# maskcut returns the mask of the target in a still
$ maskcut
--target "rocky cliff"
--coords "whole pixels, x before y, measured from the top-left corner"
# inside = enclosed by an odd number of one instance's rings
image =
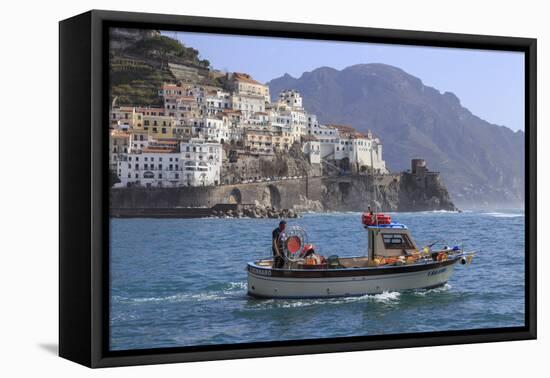
[[[111,189],[111,210],[119,213],[120,209],[197,208],[211,208],[221,204],[230,204],[261,207],[268,209],[290,209],[298,213],[310,211],[365,211],[369,205],[381,211],[404,211],[457,210],[440,180],[438,174],[422,177],[406,172],[392,175],[366,175],[319,177],[304,177],[284,180],[247,183],[206,187],[150,188],[125,188]]]

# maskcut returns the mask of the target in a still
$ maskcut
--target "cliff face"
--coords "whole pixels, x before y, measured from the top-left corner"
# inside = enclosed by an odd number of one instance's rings
[[[286,180],[205,187],[153,188],[123,188],[111,190],[111,207],[116,213],[117,209],[180,208],[184,207],[211,208],[220,204],[240,204],[244,205],[257,204],[278,209],[291,209],[298,212],[315,211],[366,211],[369,205],[380,211],[406,211],[457,210],[450,200],[447,190],[435,176],[426,180],[419,180],[416,175],[408,173],[399,174],[378,176],[306,177]]]
[[[380,211],[404,212],[413,211],[429,211],[440,210],[453,211],[458,210],[452,201],[446,188],[441,182],[438,174],[434,174],[427,177],[420,177],[414,174],[405,172],[399,174],[380,176],[355,176],[346,180],[342,178],[338,179],[324,178],[322,184],[322,197],[321,201],[325,210],[334,211],[364,211],[369,205]]]
[[[228,158],[224,160],[222,168],[222,177],[221,182],[225,184],[232,184],[239,183],[245,180],[249,181],[258,178],[291,177],[316,177],[321,176],[322,172],[320,164],[310,164],[298,145],[294,145],[288,152],[277,151],[272,155],[260,155],[253,153],[238,152],[226,146],[225,153]]]
[[[447,210],[451,211],[456,210],[454,203],[451,200],[448,190],[441,182],[439,175],[435,174],[419,177],[407,172],[401,174],[398,193],[399,199],[399,211],[414,211],[435,210]]]

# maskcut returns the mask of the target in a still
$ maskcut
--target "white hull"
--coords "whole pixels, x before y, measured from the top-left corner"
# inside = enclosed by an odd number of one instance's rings
[[[274,277],[270,274],[271,269],[248,269],[248,292],[250,296],[268,298],[314,298],[325,297],[356,296],[368,294],[377,294],[390,291],[401,291],[436,287],[445,284],[452,275],[455,263],[444,266],[435,263],[433,268],[419,271],[388,274],[379,274],[359,275],[344,277],[328,277],[308,278],[286,277]]]

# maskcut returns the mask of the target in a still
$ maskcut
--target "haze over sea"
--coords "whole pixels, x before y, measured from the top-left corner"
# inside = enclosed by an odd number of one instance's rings
[[[462,242],[467,250],[478,251],[471,265],[457,266],[449,283],[442,288],[401,293],[393,292],[349,298],[302,300],[259,300],[246,296],[246,262],[270,255],[271,232],[278,222],[270,219],[111,219],[110,275],[111,279],[110,344],[112,350],[137,349],[351,336],[524,326],[525,311],[524,282],[525,219],[523,210],[503,210],[499,211],[429,212],[392,214],[393,220],[407,225],[419,247],[441,239],[451,246]],[[367,236],[360,222],[360,213],[319,213],[288,221],[290,225],[297,224],[305,228],[317,251],[326,256],[336,254],[340,256],[365,255],[367,246]]]

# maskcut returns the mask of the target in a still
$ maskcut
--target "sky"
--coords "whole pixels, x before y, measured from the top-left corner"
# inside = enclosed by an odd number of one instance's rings
[[[168,32],[162,34],[179,40],[186,46],[196,48],[200,53],[200,58],[209,60],[213,68],[231,72],[246,72],[257,80],[265,83],[286,73],[298,79],[303,73],[325,66],[340,70],[355,64],[366,63],[383,63],[398,67],[422,80],[425,85],[436,88],[442,93],[446,91],[453,92],[472,113],[491,123],[508,127],[513,130],[524,130],[524,54],[520,52],[511,52],[396,45],[296,39],[180,32]]]

